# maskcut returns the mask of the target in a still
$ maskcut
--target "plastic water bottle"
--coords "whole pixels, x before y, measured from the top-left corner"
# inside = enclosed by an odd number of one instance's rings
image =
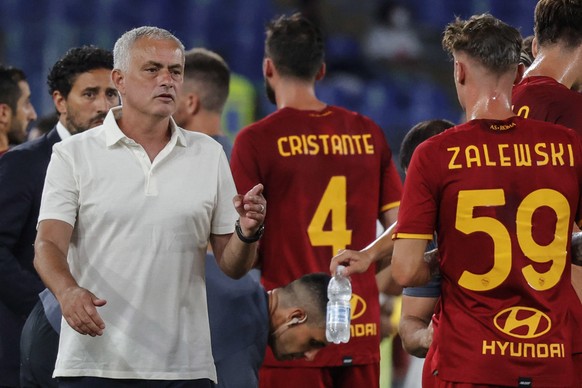
[[[345,267],[340,265],[336,268],[336,273],[331,279],[328,286],[328,299],[326,321],[326,337],[328,341],[337,344],[341,342],[346,343],[350,340],[350,330],[351,310],[350,301],[352,294],[352,290],[350,280],[343,275]]]

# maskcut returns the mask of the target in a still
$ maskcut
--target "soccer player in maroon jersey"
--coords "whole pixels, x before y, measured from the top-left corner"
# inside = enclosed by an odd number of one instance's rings
[[[436,230],[439,249],[442,292],[438,325],[434,329],[432,367],[437,387],[467,387],[486,384],[496,386],[572,387],[573,381],[571,311],[567,302],[572,296],[569,247],[573,223],[582,219],[582,145],[575,132],[565,127],[515,116],[511,109],[511,90],[517,77],[521,39],[518,31],[490,15],[479,15],[464,21],[458,19],[445,28],[443,47],[453,56],[455,85],[460,103],[469,121],[435,136],[421,144],[414,153],[408,171],[396,229],[392,265],[393,276],[402,286],[422,285],[430,279],[430,268],[424,260],[424,249]]]
[[[309,272],[327,271],[331,257],[339,250],[344,248],[361,249],[376,237],[377,219],[385,226],[396,221],[401,192],[401,180],[393,163],[391,152],[381,128],[364,116],[321,101],[315,96],[315,82],[323,77],[325,72],[323,40],[320,31],[300,14],[274,19],[267,28],[263,69],[268,96],[277,107],[276,112],[242,130],[237,136],[232,153],[231,166],[237,188],[243,188],[259,181],[264,184],[269,207],[265,231],[259,247],[259,263],[263,283],[269,290]],[[268,352],[260,376],[260,387],[377,387],[379,382],[379,304],[374,267],[366,272],[351,277],[353,287],[351,337],[348,344],[331,345],[320,351],[313,361],[297,360],[283,363],[275,361]]]
[[[576,130],[582,137],[582,94],[575,90],[576,86],[582,84],[582,0],[540,0],[536,6],[534,17],[534,41],[532,48],[535,59],[524,75],[522,81],[513,88],[513,111],[521,116],[560,124]],[[582,381],[582,338],[578,338],[574,345],[574,358],[579,381]],[[572,279],[579,296],[582,297],[582,266],[575,264],[572,268]],[[580,331],[582,316],[575,320],[576,331]]]
[[[534,38],[533,51],[535,59],[524,75],[520,83],[514,87],[512,100],[514,105],[513,111],[522,117],[536,119],[560,124],[576,130],[582,137],[582,94],[571,89],[582,82],[582,0],[542,0],[536,5],[534,20]]]

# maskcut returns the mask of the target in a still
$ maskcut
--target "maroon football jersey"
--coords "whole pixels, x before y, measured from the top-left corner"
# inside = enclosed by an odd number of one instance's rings
[[[512,95],[513,111],[521,117],[539,120],[559,124],[573,129],[579,133],[582,137],[582,94],[569,89],[565,86],[552,78],[544,76],[531,76],[523,79],[518,85],[514,86]]]
[[[533,76],[525,78],[517,85],[513,89],[512,101],[514,105],[513,109],[515,113],[522,117],[545,121],[563,125],[573,129],[582,137],[582,94],[569,89],[565,86],[552,78],[544,76]],[[574,321],[574,324],[578,331],[582,330],[582,308],[573,311],[578,313]],[[575,338],[573,351],[576,353],[582,353],[582,335]],[[579,300],[571,302],[575,305],[580,305]]]
[[[305,274],[315,272],[329,272],[330,259],[341,249],[362,249],[376,238],[378,216],[385,211],[398,206],[402,190],[401,181],[393,162],[391,152],[382,130],[368,118],[338,107],[329,106],[321,111],[309,111],[283,108],[244,129],[236,137],[231,158],[231,166],[238,192],[245,192],[258,183],[262,183],[267,204],[265,231],[259,245],[259,257],[263,283],[266,289],[282,286]],[[277,366],[302,366],[313,367],[371,363],[379,361],[379,304],[374,267],[368,273],[351,276],[353,293],[352,308],[351,338],[348,344],[329,347],[320,351],[314,361],[275,362]],[[272,365],[274,360],[268,351],[265,364]]]
[[[569,249],[573,222],[581,219],[582,146],[575,132],[564,127],[535,120],[527,120],[516,116],[506,120],[475,120],[452,128],[422,143],[414,154],[407,173],[395,237],[430,239],[436,229],[441,261],[442,289],[439,320],[433,339],[434,353],[432,362],[440,378],[447,381],[516,386],[519,379],[533,381],[533,386],[569,386],[572,376],[572,331],[570,302],[575,296],[571,286]]]

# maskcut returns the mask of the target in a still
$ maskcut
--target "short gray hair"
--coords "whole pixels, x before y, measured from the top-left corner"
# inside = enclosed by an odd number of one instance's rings
[[[185,49],[183,43],[178,38],[168,31],[161,28],[149,26],[142,26],[125,32],[116,42],[113,50],[114,68],[126,71],[129,69],[130,57],[130,51],[135,43],[137,41],[142,38],[147,38],[157,40],[172,40],[176,42],[182,52],[183,57]]]

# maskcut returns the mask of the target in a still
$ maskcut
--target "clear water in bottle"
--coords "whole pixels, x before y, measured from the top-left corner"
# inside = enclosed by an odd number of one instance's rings
[[[345,267],[341,265],[337,267],[335,275],[331,279],[328,286],[328,298],[326,322],[326,337],[328,341],[336,344],[348,342],[350,337],[350,326],[351,312],[350,301],[352,294],[350,279],[342,275]]]

